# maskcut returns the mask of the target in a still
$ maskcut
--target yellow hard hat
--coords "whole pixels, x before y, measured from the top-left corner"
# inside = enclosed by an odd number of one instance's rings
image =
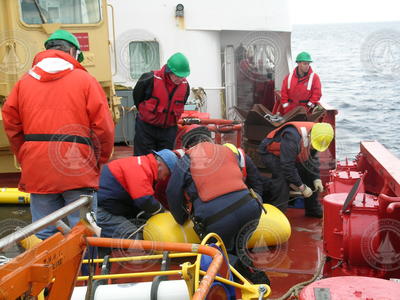
[[[329,123],[315,123],[312,128],[311,133],[311,144],[314,149],[320,152],[322,152],[326,150],[329,146],[334,136],[334,131],[332,127]]]
[[[222,145],[225,146],[229,148],[234,154],[239,155],[239,151],[237,147],[231,143],[226,143]]]

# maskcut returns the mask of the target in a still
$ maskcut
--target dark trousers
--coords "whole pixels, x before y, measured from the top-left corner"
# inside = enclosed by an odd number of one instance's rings
[[[261,214],[261,210],[259,205],[254,199],[252,200],[236,210],[220,219],[216,222],[206,227],[205,230],[208,233],[212,232],[216,233],[220,236],[224,243],[229,256],[229,260],[232,265],[236,264],[238,257],[242,258],[245,255],[247,247],[247,242],[251,235],[257,227]],[[228,197],[223,200],[224,201],[232,200],[228,203],[233,203],[236,199],[233,197]],[[218,209],[214,209],[213,212],[218,211]],[[219,200],[213,200],[217,202]]]
[[[164,149],[173,149],[176,136],[177,132],[177,126],[167,127],[168,128],[157,127],[144,122],[137,116],[135,126],[134,149],[134,155],[137,156],[150,154],[152,150],[158,151]]]
[[[289,192],[290,188],[288,183],[281,168],[280,161],[279,157],[272,154],[267,154],[262,155],[263,161],[269,170],[272,174],[269,185],[269,190],[265,191],[264,200],[265,201],[277,207],[282,211],[286,211],[288,207],[289,199]],[[313,213],[321,210],[321,206],[318,197],[318,193],[314,192],[311,197],[304,199],[305,211],[307,213]],[[297,163],[296,167],[303,182],[312,189],[314,188],[313,181],[315,179],[315,175],[311,174],[309,170],[299,163]]]

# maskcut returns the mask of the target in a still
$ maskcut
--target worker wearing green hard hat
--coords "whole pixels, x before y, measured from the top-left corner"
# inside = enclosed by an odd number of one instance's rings
[[[73,55],[70,53],[72,56],[76,58],[78,62],[82,62],[84,59],[83,53],[81,51],[80,45],[78,40],[74,35],[67,31],[61,29],[56,31],[45,41],[44,46],[48,49],[49,44],[53,44],[49,41],[65,41],[72,45],[75,49],[74,50],[71,46],[71,51],[75,50],[74,52],[75,54]],[[63,46],[59,46],[60,48]]]
[[[190,70],[189,63],[186,57],[181,53],[176,53],[170,57],[167,62],[167,65],[171,72],[177,76],[183,78],[181,77],[186,77],[190,75]]]
[[[298,54],[296,58],[296,62],[298,63],[299,62],[312,62],[312,60],[311,55],[307,52],[302,52]]]
[[[296,60],[297,66],[292,73],[288,74],[283,81],[281,91],[281,113],[285,114],[287,113],[296,107],[303,106],[309,113],[317,106],[322,95],[321,90],[321,83],[318,75],[311,69],[310,63],[313,62],[311,55],[307,52],[303,51],[296,56]]]
[[[37,53],[33,60],[31,69],[17,82],[8,96],[2,108],[2,118],[5,131],[9,139],[10,145],[22,167],[19,185],[20,189],[30,194],[30,207],[33,223],[73,202],[83,195],[93,195],[95,200],[101,166],[109,161],[113,148],[115,127],[109,109],[106,96],[100,84],[79,62],[83,60],[79,43],[74,35],[64,30],[56,30],[44,43],[46,50]],[[55,226],[51,225],[35,233],[39,239],[47,239],[58,231]],[[70,227],[76,226],[80,219],[79,211],[68,215],[68,222]],[[92,202],[93,208],[97,207],[96,200]]]
[[[161,69],[142,74],[135,86],[133,92],[134,103],[138,110],[135,126],[134,149],[134,155],[145,155],[151,153],[153,150],[158,151],[162,149],[173,149],[177,131],[177,123],[181,115],[190,92],[189,85],[186,78],[190,73],[190,67],[189,62],[184,54],[178,52],[169,57],[165,65]]]
[[[71,33],[65,30],[60,29],[56,31],[44,42],[44,45],[47,50],[48,49],[50,44],[53,44],[54,41],[64,41],[68,43],[74,47],[75,48],[74,50],[71,46],[69,50],[73,53],[70,53],[77,61],[82,62],[84,58],[81,49],[81,47],[77,38]],[[63,48],[61,44],[58,48]],[[56,47],[50,47],[54,49]],[[65,49],[61,49],[59,50],[63,50]]]

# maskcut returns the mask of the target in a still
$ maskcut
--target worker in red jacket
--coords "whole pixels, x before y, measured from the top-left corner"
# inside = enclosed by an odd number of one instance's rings
[[[157,151],[163,149],[173,149],[175,139],[177,132],[177,123],[184,110],[184,106],[190,93],[189,85],[185,78],[190,74],[189,62],[186,57],[181,53],[176,53],[168,59],[167,64],[162,67],[162,69],[143,74],[139,79],[133,91],[134,103],[138,110],[138,114],[136,118],[134,144],[134,155],[145,155],[149,153],[153,150]]]
[[[130,238],[132,234],[138,230],[138,224],[133,221],[139,214],[143,212],[142,219],[157,213],[161,211],[163,207],[155,197],[155,187],[157,182],[165,180],[169,177],[178,159],[175,153],[166,149],[143,156],[133,156],[112,161],[103,167],[100,178],[100,187],[98,193],[97,223],[102,229],[102,237],[126,238]]]
[[[45,42],[46,50],[37,54],[34,59],[32,68],[14,86],[2,109],[4,127],[14,153],[21,166],[22,172],[18,188],[22,191],[31,193],[30,204],[33,222],[76,200],[83,194],[93,194],[98,187],[98,182],[101,165],[107,162],[112,152],[114,137],[114,126],[106,97],[100,84],[86,70],[80,63],[84,58],[77,38],[67,31],[57,30]],[[50,226],[36,234],[39,238],[44,239],[56,232],[55,226]],[[79,211],[68,217],[70,225],[74,226],[79,220]]]
[[[312,61],[310,54],[306,52],[302,52],[296,56],[296,60],[297,66],[294,71],[286,76],[283,81],[281,91],[281,102],[284,113],[285,114],[298,106],[302,106],[309,110],[314,108],[319,102],[322,95],[321,90],[321,84],[319,76],[315,73],[313,71],[310,65]]]

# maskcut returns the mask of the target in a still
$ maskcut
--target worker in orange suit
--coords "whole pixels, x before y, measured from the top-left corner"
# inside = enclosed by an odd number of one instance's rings
[[[311,55],[306,52],[302,52],[297,55],[296,59],[297,67],[289,74],[283,80],[281,91],[281,102],[284,115],[296,107],[301,106],[305,107],[309,111],[313,109],[319,102],[322,95],[320,77],[312,69],[310,65],[312,61]]]
[[[57,30],[47,40],[44,45],[46,49],[35,56],[32,67],[14,86],[2,109],[3,123],[12,149],[21,166],[22,172],[18,188],[22,191],[30,193],[30,206],[33,222],[42,218],[76,200],[82,195],[94,195],[93,209],[96,210],[96,196],[101,166],[108,161],[112,153],[114,138],[114,125],[105,94],[100,84],[87,71],[81,64],[84,58],[77,38],[72,34],[64,30]],[[52,225],[35,234],[41,239],[49,238],[57,229]],[[78,211],[68,216],[69,226],[73,226],[80,220]]]

